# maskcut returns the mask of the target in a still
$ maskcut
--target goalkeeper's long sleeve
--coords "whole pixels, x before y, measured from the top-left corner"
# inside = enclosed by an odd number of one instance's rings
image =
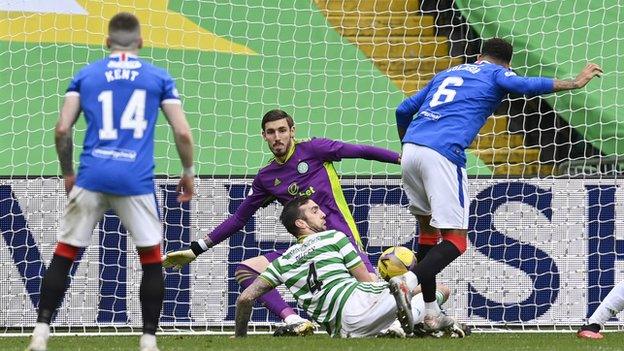
[[[199,245],[202,251],[198,251],[197,245],[192,245],[192,249],[196,255],[222,242],[243,228],[247,222],[260,207],[268,201],[272,201],[273,197],[265,191],[258,180],[254,179],[252,183],[252,189],[250,193],[236,210],[235,213],[225,220],[203,239],[203,245],[199,241]]]

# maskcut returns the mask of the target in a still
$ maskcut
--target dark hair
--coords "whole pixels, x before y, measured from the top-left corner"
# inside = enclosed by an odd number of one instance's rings
[[[295,221],[303,218],[303,214],[300,207],[306,204],[310,199],[309,197],[305,196],[299,196],[301,197],[296,197],[288,202],[284,207],[280,216],[280,220],[289,233],[293,234],[296,237],[299,233],[299,228],[296,226]]]
[[[510,63],[512,58],[513,50],[513,46],[506,41],[500,38],[493,38],[484,42],[481,52],[482,55],[491,57],[502,61],[506,63]]]
[[[288,124],[289,128],[292,128],[294,125],[294,121],[292,117],[286,112],[282,110],[278,109],[268,111],[263,117],[262,120],[262,129],[264,132],[266,123],[275,121],[283,119],[286,119]]]
[[[138,47],[140,36],[140,24],[136,16],[130,13],[125,12],[121,12],[112,17],[109,23],[108,29],[110,42],[111,42],[111,49],[134,49]]]

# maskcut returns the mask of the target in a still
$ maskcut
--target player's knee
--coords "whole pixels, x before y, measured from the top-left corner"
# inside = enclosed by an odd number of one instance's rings
[[[246,266],[259,273],[262,273],[267,268],[269,264],[269,260],[264,256],[259,256],[251,258],[250,258],[243,261],[240,263]]]
[[[261,273],[248,266],[244,261],[235,267],[235,279],[242,287],[245,283],[253,281]]]
[[[162,258],[160,245],[154,245],[156,246],[149,247],[137,248],[138,253],[140,260],[142,266],[153,264],[162,264]]]
[[[467,247],[467,239],[466,234],[456,231],[449,231],[451,232],[442,233],[442,235],[443,239],[450,242],[451,243],[459,250],[460,254],[462,254],[466,251]]]

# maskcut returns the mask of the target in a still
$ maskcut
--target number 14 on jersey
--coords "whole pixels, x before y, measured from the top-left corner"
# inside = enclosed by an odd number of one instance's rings
[[[129,129],[134,131],[133,136],[134,139],[140,139],[144,136],[144,131],[147,127],[147,122],[144,117],[145,113],[146,91],[142,89],[136,89],[133,92],[121,115],[119,128],[124,129]],[[102,110],[102,129],[99,130],[99,136],[100,140],[116,140],[118,136],[117,130],[114,125],[113,110],[113,91],[109,90],[105,90],[100,93],[97,100],[101,102]]]

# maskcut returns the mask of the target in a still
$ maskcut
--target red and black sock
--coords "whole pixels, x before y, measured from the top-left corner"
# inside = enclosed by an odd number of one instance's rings
[[[434,247],[430,248],[425,257],[412,270],[417,277],[423,289],[423,298],[425,298],[425,288],[430,285],[432,281],[435,281],[435,276],[458,257],[466,250],[466,237],[462,235],[452,234],[444,235],[444,240]],[[425,302],[430,302],[435,301],[435,284],[433,284],[434,292],[434,297],[432,301],[428,301],[425,299]]]
[[[429,233],[425,232],[421,232],[419,235],[418,244],[417,261],[419,265],[425,258],[431,249],[437,245],[440,236],[438,232]],[[436,300],[436,280],[434,275],[432,280],[424,281],[419,280],[421,283],[421,287],[423,295],[423,300],[426,302],[432,302]]]
[[[143,273],[140,288],[140,298],[143,321],[143,333],[155,335],[158,325],[164,297],[164,280],[162,268],[161,254],[159,245],[154,248],[139,252]]]
[[[74,246],[58,242],[52,260],[43,278],[40,293],[39,307],[38,311],[37,322],[42,323],[50,324],[55,313],[62,301],[69,285],[69,272],[74,261],[78,253],[79,248]]]

